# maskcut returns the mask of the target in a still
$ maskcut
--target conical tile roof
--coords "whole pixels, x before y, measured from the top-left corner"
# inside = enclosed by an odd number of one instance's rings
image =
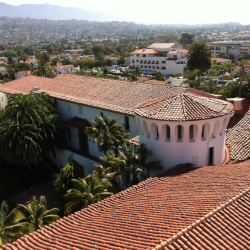
[[[234,108],[232,104],[226,101],[215,99],[203,97],[194,96],[189,94],[182,93],[169,98],[165,98],[145,103],[138,105],[134,111],[139,116],[147,118],[156,120],[177,121],[183,121],[202,120],[214,118],[226,115],[229,113],[233,112]]]

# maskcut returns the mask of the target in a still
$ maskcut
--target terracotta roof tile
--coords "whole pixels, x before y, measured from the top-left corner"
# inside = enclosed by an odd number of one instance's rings
[[[139,144],[140,146],[139,139],[139,135],[129,140],[129,143],[131,143],[138,146]]]
[[[225,242],[225,249],[244,249],[250,238],[248,225],[249,217],[248,212],[250,205],[250,196],[246,195],[240,199],[236,197],[241,191],[249,188],[250,170],[250,162],[244,164],[221,166],[212,166],[194,169],[186,165],[172,170],[158,177],[151,178],[78,212],[70,216],[65,217],[34,233],[30,234],[11,244],[0,247],[0,249],[30,249],[34,250],[41,249],[96,249],[100,250],[109,249],[153,249],[160,244],[164,245],[166,241],[171,242],[173,238],[175,242],[168,249],[187,249],[182,230],[190,236],[190,242],[194,247],[188,249],[208,249],[218,242]],[[226,202],[235,201],[222,211],[213,212],[219,207]],[[185,172],[179,175],[174,174],[175,169],[178,173]],[[184,240],[183,248],[178,247]],[[221,241],[217,241],[220,235],[222,235]],[[205,221],[202,225],[199,221]]]
[[[137,82],[133,82],[98,78],[83,76],[62,74],[52,79],[33,76],[29,76],[0,85],[0,92],[11,93],[20,93],[27,94],[31,91],[33,87],[39,87],[39,92],[45,92],[52,97],[93,107],[134,116],[134,107],[140,103],[162,98],[176,95],[187,90],[189,88],[176,86],[165,86],[153,84],[148,84]]]
[[[137,115],[151,119],[158,120],[179,121],[183,121],[200,120],[213,118],[222,116],[233,112],[234,108],[232,104],[228,102],[216,99],[210,99],[182,93],[173,97],[165,98],[152,102],[144,103],[140,106],[136,106],[135,112]]]
[[[235,162],[243,161],[250,158],[250,111],[244,114],[246,115],[236,114],[232,117],[228,126],[228,129],[226,137],[226,143],[230,148],[230,158]]]

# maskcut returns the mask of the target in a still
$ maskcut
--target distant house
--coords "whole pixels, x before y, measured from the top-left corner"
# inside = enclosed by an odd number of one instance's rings
[[[73,71],[74,70],[74,66],[72,65],[64,65],[58,64],[55,68],[58,74],[68,73]]]
[[[29,71],[20,71],[16,73],[15,74],[15,79],[18,79],[31,74],[31,70],[27,70]]]

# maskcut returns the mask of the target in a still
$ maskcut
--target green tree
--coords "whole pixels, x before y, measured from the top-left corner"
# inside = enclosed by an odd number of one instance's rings
[[[59,174],[57,178],[54,182],[53,184],[57,194],[57,199],[61,205],[63,195],[65,195],[68,190],[72,188],[73,188],[71,180],[74,179],[81,178],[85,177],[84,166],[80,164],[76,161],[75,160],[71,160],[69,164],[68,162],[65,167],[61,169]]]
[[[17,213],[16,209],[13,209],[10,213],[9,211],[9,207],[6,200],[5,200],[1,202],[0,211],[0,246],[3,244],[11,243],[12,241],[16,240],[21,237],[26,233],[28,232],[28,223],[24,222],[15,223]]]
[[[28,59],[29,55],[27,53],[23,52],[22,52],[19,57],[19,61],[20,60],[24,62]]]
[[[124,131],[124,127],[116,123],[116,118],[112,118],[105,116],[103,117],[96,117],[95,121],[91,121],[92,125],[92,127],[87,127],[85,132],[87,133],[85,134],[92,136],[99,145],[101,150],[103,151],[106,156],[107,152],[111,147],[116,140],[120,140],[120,141],[124,140],[124,135],[125,137]]]
[[[98,56],[98,60],[99,59],[101,63],[101,66],[102,68],[102,64],[105,59],[105,55],[101,52]]]
[[[104,53],[103,54],[105,53],[105,49],[104,46],[100,45],[93,45],[92,50],[96,58],[97,57],[98,57],[100,53]]]
[[[192,44],[194,37],[194,35],[186,33],[183,33],[181,36],[180,41],[179,39],[180,44],[183,44],[181,45],[186,46],[188,44]]]
[[[239,76],[240,80],[240,86],[238,96],[241,97],[242,97],[242,85],[244,80],[246,79],[247,75],[247,70],[249,67],[249,61],[247,60],[243,60],[240,62],[236,62],[236,65],[239,66],[240,66]]]
[[[165,77],[163,75],[160,71],[155,71],[155,80],[164,81],[165,81]]]
[[[31,74],[33,75],[45,77],[54,78],[56,75],[56,70],[49,65],[46,61],[43,56],[41,56],[37,59],[37,63],[38,65],[34,67]]]
[[[46,48],[47,51],[49,55],[51,55],[55,49],[53,45],[51,44],[49,44]]]
[[[85,208],[91,204],[95,203],[111,195],[113,195],[113,193],[108,191],[108,188],[112,187],[112,185],[107,178],[99,179],[97,175],[93,174],[88,176],[83,179],[79,178],[80,179],[72,179],[72,184],[74,188],[69,190],[68,191],[66,195],[64,195],[65,201],[66,201],[65,210],[65,214],[67,215],[80,210],[80,209]]]
[[[35,231],[36,230],[40,229],[49,224],[61,218],[58,216],[59,210],[58,208],[54,208],[49,210],[47,210],[47,202],[45,196],[42,195],[38,200],[34,195],[32,198],[29,205],[26,206],[21,204],[18,204],[16,210],[22,214],[24,218],[22,218],[16,221],[16,223],[29,223],[29,226],[33,227]]]
[[[137,78],[138,77],[142,74],[142,72],[140,66],[135,66],[135,70],[133,71]]]
[[[59,116],[56,113],[53,107],[52,101],[48,96],[43,93],[39,94],[35,93],[28,94],[30,95],[15,94],[9,97],[8,103],[5,109],[5,119],[2,120],[0,124],[0,155],[5,158],[8,163],[20,166],[31,166],[33,162],[34,162],[46,154],[51,153],[55,154],[55,153],[63,148],[66,140],[65,131]]]
[[[93,52],[91,48],[89,47],[88,47],[84,49],[83,54],[84,55],[93,55]]]
[[[205,72],[210,69],[211,65],[211,52],[205,42],[197,42],[193,44],[187,55],[187,59],[188,59],[187,65],[188,69],[192,71],[196,69],[200,70],[200,75],[201,73],[201,72]]]
[[[187,85],[191,88],[198,89],[200,88],[200,84],[202,80],[200,77],[197,77],[198,73],[199,75],[199,71],[200,70],[196,69],[192,71],[190,70],[186,70],[185,80],[181,83]]]

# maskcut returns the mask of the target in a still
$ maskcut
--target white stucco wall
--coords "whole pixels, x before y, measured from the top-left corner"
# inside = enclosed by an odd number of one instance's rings
[[[70,155],[74,158],[73,159],[84,166],[85,174],[92,174],[94,169],[93,164],[100,164],[90,159],[72,152],[68,150],[63,150],[63,151],[57,154],[56,157],[56,158],[52,156],[50,158],[56,166],[60,169],[66,165],[68,162],[69,164],[69,157]]]
[[[165,170],[173,167],[179,164],[186,163],[191,163],[200,166],[204,166],[208,165],[208,158],[209,148],[214,147],[214,156],[213,165],[219,165],[224,161],[225,147],[225,131],[231,115],[229,115],[212,119],[195,121],[179,122],[156,121],[140,117],[136,115],[136,120],[139,120],[141,129],[140,134],[140,143],[145,143],[149,149],[153,151],[153,156],[149,161],[160,160]],[[206,138],[201,138],[202,130],[202,126],[205,124],[209,124],[210,128],[205,133]],[[182,140],[177,140],[177,126],[182,124]],[[190,125],[194,125],[194,139],[189,139],[189,129]],[[166,129],[164,129],[164,125],[170,125],[170,140],[166,138]],[[159,138],[155,138],[156,134],[153,127],[151,127],[154,122],[158,127]],[[147,136],[147,132],[142,122],[145,121],[148,128],[149,136]],[[217,131],[214,131],[214,128],[217,121]],[[213,131],[215,135],[213,137]]]
[[[0,109],[6,108],[4,107],[6,106],[8,102],[8,98],[6,93],[0,92]]]

